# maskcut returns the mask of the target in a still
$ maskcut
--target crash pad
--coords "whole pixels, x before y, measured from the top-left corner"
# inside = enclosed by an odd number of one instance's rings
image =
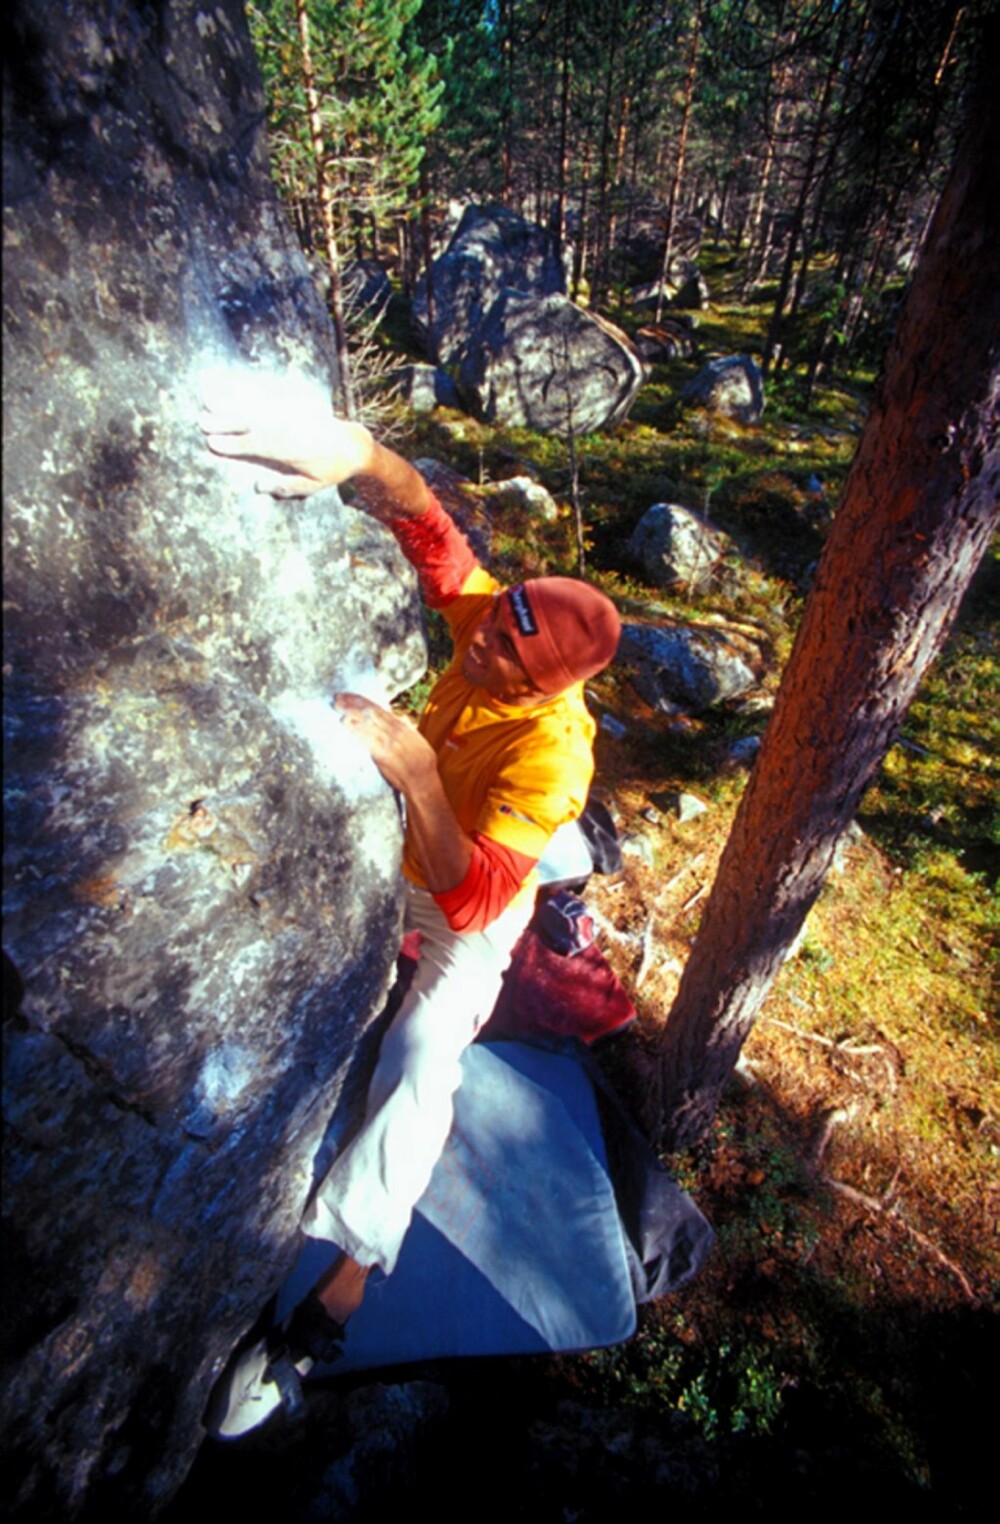
[[[391,1278],[372,1271],[362,1307],[349,1321],[344,1354],[335,1366],[314,1374],[337,1374],[450,1356],[539,1353],[609,1346],[630,1337],[636,1326],[635,1294],[593,1087],[575,1055],[515,1042],[474,1045],[466,1051],[451,1135],[425,1195],[421,1199]],[[281,1321],[329,1264],[337,1250],[327,1242],[310,1240],[279,1296],[276,1316]]]

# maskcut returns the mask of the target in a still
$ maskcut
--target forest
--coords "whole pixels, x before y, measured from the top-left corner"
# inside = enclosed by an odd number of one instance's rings
[[[796,374],[807,405],[818,375],[878,360],[890,315],[913,262],[952,156],[963,95],[978,57],[985,5],[864,3],[669,4],[614,0],[607,4],[423,3],[300,4],[274,0],[248,9],[269,98],[274,170],[304,243],[337,269],[346,258],[384,257],[404,292],[412,289],[433,250],[433,229],[449,202],[498,202],[551,229],[568,256],[571,296],[614,313],[626,287],[671,276],[671,265],[709,245],[733,252],[741,300],[767,286],[766,325],[759,339],[764,374]]]
[[[275,0],[248,8],[268,97],[273,176],[327,294],[343,364],[342,410],[368,418],[407,454],[445,461],[492,516],[493,561],[504,577],[586,569],[628,612],[724,630],[747,653],[759,681],[749,696],[700,709],[653,702],[616,674],[592,686],[601,721],[597,780],[627,843],[626,880],[589,888],[608,955],[635,1002],[640,1020],[601,1057],[651,1131],[663,1122],[662,1037],[747,780],[744,759],[755,757],[918,259],[959,144],[991,7],[882,0],[742,0],[712,3],[427,0]],[[537,1517],[595,1517],[650,1486],[648,1467],[600,1458],[605,1443],[685,1454],[674,1487],[696,1509],[769,1510],[778,1474],[784,1499],[846,1498],[862,1477],[870,1497],[947,1514],[968,1505],[985,1462],[979,1406],[995,1273],[997,1115],[995,937],[998,864],[996,546],[967,593],[955,634],[884,744],[856,821],[853,807],[757,1004],[723,1059],[726,1078],[670,1163],[712,1217],[720,1239],[697,1284],[647,1315],[633,1344],[604,1354],[450,1377],[465,1397],[515,1406],[498,1431],[513,1456],[511,1506],[533,1465],[549,1490]],[[402,364],[450,358],[433,347],[433,266],[468,205],[501,207],[545,229],[562,264],[569,299],[641,338],[661,337],[626,420],[600,433],[541,432],[452,409],[410,411],[392,390]],[[650,583],[628,542],[644,510],[661,499],[684,502],[729,539],[707,580]],[[768,403],[752,423],[683,407],[677,398],[699,362],[740,351],[756,360]],[[500,493],[504,479],[527,473],[557,501],[550,523]],[[390,278],[372,307],[356,296],[376,267]],[[982,267],[986,318],[998,271]],[[996,455],[995,396],[983,427]],[[592,1440],[566,1437],[587,1413]],[[250,1484],[263,1486],[268,1450]]]

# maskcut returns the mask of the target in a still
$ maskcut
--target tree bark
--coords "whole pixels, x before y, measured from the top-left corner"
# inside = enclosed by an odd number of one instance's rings
[[[928,664],[940,647],[978,562],[1000,520],[1000,174],[995,149],[1000,123],[997,93],[984,89],[970,110],[969,127],[935,218],[819,570],[758,761],[741,805],[660,1048],[663,1139],[670,1148],[688,1144],[707,1128],[768,988],[822,886],[837,841],[891,744]]]
[[[655,324],[661,323],[664,302],[664,290],[669,274],[677,203],[684,174],[687,146],[697,73],[698,56],[701,37],[702,0],[697,0],[693,22],[687,73],[685,83],[684,97],[674,171],[668,195],[663,253],[655,316]]]
[[[425,160],[420,165],[420,220],[424,267],[427,286],[427,316],[428,332],[433,334],[436,320],[436,308],[433,275],[433,242],[431,222],[431,191]]]
[[[611,42],[607,53],[604,82],[599,160],[599,182],[593,266],[594,270],[590,306],[597,307],[603,298],[606,282],[608,238],[608,207],[612,133],[611,113],[616,81],[619,32],[619,8],[617,0],[612,0],[610,22]]]
[[[335,224],[332,194],[327,176],[326,155],[319,98],[312,59],[309,23],[305,0],[296,0],[296,17],[300,42],[303,82],[307,104],[311,146],[313,152],[317,195],[322,219],[324,244],[330,275],[329,304],[340,371],[342,414],[349,419],[354,417],[355,408],[340,275],[340,261]]]
[[[514,61],[513,12],[511,0],[501,0],[500,13],[501,87],[501,168],[502,177],[501,200],[504,206],[513,208],[513,131]]]
[[[554,220],[558,259],[562,264],[566,237],[566,207],[569,166],[568,135],[570,79],[570,45],[571,29],[569,0],[563,0],[561,21],[560,88],[558,168],[556,209]]]
[[[823,89],[809,141],[806,163],[802,171],[777,292],[764,347],[761,368],[766,377],[773,365],[780,366],[782,325],[799,243],[803,236],[808,207],[814,188],[818,165],[835,90],[839,80],[839,73],[850,16],[849,8],[845,7],[842,13],[833,55],[825,75]]]

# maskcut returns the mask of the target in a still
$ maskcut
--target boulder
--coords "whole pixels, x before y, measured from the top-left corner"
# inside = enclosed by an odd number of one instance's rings
[[[433,365],[415,363],[401,367],[393,377],[401,397],[414,412],[427,413],[440,406],[458,409],[461,405],[454,383],[446,371]]]
[[[732,632],[701,625],[642,625],[624,624],[616,659],[618,663],[632,669],[632,683],[642,698],[657,710],[671,715],[681,710],[698,713],[743,693],[756,686],[757,679],[748,662],[754,657],[749,643]]]
[[[732,743],[727,754],[727,761],[734,766],[750,768],[756,760],[761,744],[761,736],[755,734],[741,737]]]
[[[446,251],[432,264],[433,322],[430,318],[426,276],[418,286],[413,305],[414,320],[424,335],[432,357],[445,366],[461,359],[466,343],[485,319],[506,287],[536,298],[566,291],[566,278],[555,239],[548,231],[501,206],[467,207]]]
[[[673,304],[677,309],[706,310],[710,307],[710,293],[706,283],[700,272],[696,272],[691,278],[685,281],[683,285],[678,288],[674,297]]]
[[[577,307],[564,296],[553,294],[539,298],[506,288],[467,341],[458,375],[458,389],[474,412],[485,421],[511,426],[523,426],[563,437],[585,435],[616,424],[625,417],[646,376],[641,360],[625,334],[608,322]]]
[[[696,263],[691,259],[680,256],[671,261],[669,280],[674,287],[673,306],[679,309],[706,310],[710,304],[710,294],[706,283]]]
[[[690,406],[702,406],[744,423],[758,422],[765,408],[763,379],[759,368],[748,355],[737,355],[715,359],[705,365],[681,393],[681,401]]]
[[[6,593],[5,968],[15,1007],[5,1025],[5,1365],[0,1408],[11,1519],[148,1519],[160,1513],[199,1445],[204,1401],[224,1361],[292,1262],[315,1150],[333,1108],[346,1109],[360,1082],[357,1048],[383,1001],[397,948],[400,833],[394,797],[328,709],[334,689],[362,684],[391,692],[416,678],[424,659],[415,582],[387,533],[327,492],[302,505],[255,494],[256,468],[210,457],[196,428],[203,398],[277,412],[287,383],[298,406],[328,408],[336,375],[328,319],[271,188],[263,137],[264,103],[240,0],[167,0],[152,9],[100,0],[11,0],[6,12],[5,155],[7,162],[5,560]]]
[[[675,318],[668,315],[657,325],[640,328],[634,338],[633,343],[641,358],[646,362],[669,360],[680,357],[690,358],[694,351],[694,341],[690,325],[679,315]]]
[[[433,319],[425,279],[414,298],[413,314],[433,356],[442,365],[458,365],[457,388],[466,405],[481,419],[506,425],[531,427],[546,433],[582,435],[613,424],[624,417],[644,377],[641,360],[624,333],[567,300],[564,270],[555,238],[548,231],[501,207],[468,207],[445,253],[432,265]]]
[[[558,507],[551,495],[543,485],[529,477],[516,476],[494,483],[485,484],[480,490],[487,500],[501,508],[510,507],[521,511],[542,522],[555,523],[558,518]]]
[[[646,511],[633,532],[628,545],[629,554],[640,566],[644,575],[653,585],[666,588],[681,584],[697,589],[707,583],[729,545],[728,537],[711,527],[695,513],[676,504],[658,503]]]
[[[692,259],[676,255],[672,260],[665,280],[658,279],[633,287],[628,294],[631,306],[653,308],[659,305],[665,305],[670,308],[696,311],[707,309],[710,304],[710,294],[706,283],[698,267]]]
[[[642,308],[654,308],[658,305],[670,306],[677,288],[668,282],[654,280],[631,288],[628,293],[628,300],[632,306]]]
[[[697,795],[682,791],[676,794],[673,804],[674,811],[679,822],[685,823],[697,818],[709,810],[708,804]]]

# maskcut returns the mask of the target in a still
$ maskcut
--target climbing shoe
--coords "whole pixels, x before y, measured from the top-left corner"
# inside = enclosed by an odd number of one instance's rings
[[[276,1328],[238,1356],[217,1383],[203,1421],[208,1432],[219,1439],[235,1439],[259,1426],[280,1408],[288,1420],[299,1420],[306,1409],[300,1381],[316,1364],[330,1365],[343,1353],[344,1327],[329,1317],[313,1291],[295,1309],[284,1330]]]
[[[309,1356],[294,1358],[279,1330],[274,1330],[235,1358],[228,1370],[221,1376],[213,1392],[203,1423],[210,1434],[219,1439],[235,1439],[257,1427],[280,1408],[290,1419],[300,1417],[304,1409],[301,1381],[315,1363]]]

